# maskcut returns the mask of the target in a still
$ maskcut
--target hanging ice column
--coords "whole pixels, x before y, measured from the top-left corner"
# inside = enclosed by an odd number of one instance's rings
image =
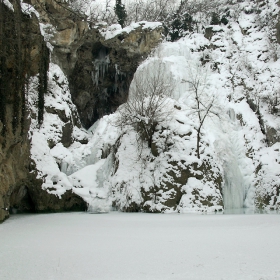
[[[244,149],[241,144],[239,134],[238,127],[240,126],[236,124],[235,114],[234,110],[230,109],[229,114],[231,122],[234,126],[232,128],[228,127],[231,132],[229,132],[229,153],[226,161],[224,167],[224,176],[225,182],[223,190],[223,194],[224,204],[225,209],[230,209],[241,208],[244,206],[245,194],[245,186],[244,179],[239,166],[242,159],[245,155]]]
[[[110,59],[105,48],[103,48],[105,47],[101,48],[96,59],[93,62],[94,67],[94,71],[92,73],[92,80],[94,85],[98,86],[100,77],[103,78],[108,69],[108,67],[110,63]]]
[[[243,208],[245,196],[244,195],[244,187],[242,175],[239,168],[237,160],[233,157],[231,162],[226,163],[225,170],[225,182],[223,192],[224,205],[225,209],[228,209]]]

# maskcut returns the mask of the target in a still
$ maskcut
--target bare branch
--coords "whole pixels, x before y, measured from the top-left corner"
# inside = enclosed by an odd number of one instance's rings
[[[146,141],[151,148],[153,134],[157,125],[167,120],[171,117],[173,109],[169,108],[168,103],[168,98],[172,95],[174,87],[170,77],[166,77],[166,73],[164,68],[164,64],[161,63],[152,70],[138,71],[135,76],[132,83],[130,89],[128,101],[118,109],[119,117],[116,122],[116,125],[121,127],[132,126],[138,133],[140,142]]]
[[[197,133],[197,157],[200,158],[200,152],[201,130],[203,125],[207,117],[215,116],[219,118],[219,114],[216,111],[217,107],[216,102],[216,97],[208,93],[208,69],[204,67],[199,64],[191,65],[189,63],[189,80],[185,81],[190,85],[190,91],[194,96],[195,104],[193,108],[195,110],[192,112],[197,114],[199,123],[196,129]]]

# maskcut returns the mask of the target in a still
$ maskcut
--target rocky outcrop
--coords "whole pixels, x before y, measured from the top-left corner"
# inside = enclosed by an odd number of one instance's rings
[[[83,16],[73,11],[64,3],[52,0],[31,0],[31,3],[40,14],[41,26],[45,33],[48,40],[53,47],[52,58],[52,62],[57,63],[69,79],[72,99],[78,110],[81,121],[84,127],[88,128],[103,115],[108,114],[115,111],[118,106],[126,101],[128,93],[129,86],[138,65],[162,39],[162,26],[150,26],[145,23],[140,24],[120,30],[113,36],[108,37],[107,26],[95,25],[86,21]],[[111,29],[111,34],[113,28],[120,28],[120,25],[114,25]]]
[[[116,35],[110,36],[110,30],[106,32],[102,32],[103,28],[99,27],[97,36],[97,30],[93,29],[92,32],[91,40],[84,43],[77,51],[77,61],[69,79],[71,92],[73,100],[78,109],[82,124],[87,128],[104,115],[114,112],[118,106],[126,101],[128,94],[129,85],[139,64],[162,39],[162,29],[160,25],[154,28],[145,23],[143,23],[131,28],[118,29],[121,26],[116,25],[110,28],[117,28],[111,32]]]
[[[280,142],[280,134],[279,130],[278,130],[273,127],[267,125],[266,128],[266,137],[268,145],[271,146],[278,142]]]
[[[94,36],[94,32],[90,32],[88,23],[84,20],[82,15],[74,12],[70,9],[67,3],[63,3],[63,1],[47,0],[28,0],[33,7],[38,11],[40,16],[41,28],[45,35],[45,39],[50,42],[53,48],[52,61],[60,66],[65,74],[69,75],[74,67],[77,60],[76,51],[87,40],[91,40],[90,36]]]
[[[22,212],[37,211],[55,211],[85,209],[85,203],[76,195],[69,192],[62,196],[62,199],[54,195],[50,195],[47,191],[41,189],[42,179],[37,179],[37,174],[36,167],[30,157],[30,140],[28,133],[30,125],[29,115],[32,118],[38,118],[38,104],[34,108],[36,112],[30,112],[26,106],[27,102],[26,98],[27,96],[26,87],[28,78],[38,74],[42,76],[46,75],[47,68],[42,68],[43,63],[48,64],[48,57],[43,56],[47,49],[44,38],[41,33],[38,19],[31,9],[20,7],[20,1],[14,0],[9,7],[2,2],[0,9],[1,26],[0,37],[1,37],[0,44],[0,92],[0,149],[0,222],[7,218],[11,210],[14,212],[18,211]],[[77,125],[78,116],[72,116],[70,127],[67,119],[63,128],[62,141],[65,146],[70,145],[71,140],[68,136],[71,131],[73,121]],[[39,84],[34,97],[34,103],[38,101]],[[44,112],[44,107],[40,109]]]
[[[189,166],[184,162],[171,162],[172,169],[166,174],[165,179],[163,179],[159,187],[154,186],[147,191],[143,188],[141,192],[143,198],[142,211],[147,212],[163,212],[172,210],[173,211],[184,212],[187,208],[189,212],[195,211],[200,212],[222,211],[224,207],[222,195],[222,185],[223,179],[221,174],[218,175],[213,172],[213,166],[210,166],[208,162],[204,162],[200,165],[196,163]]]
[[[10,1],[13,5],[13,10],[1,3],[0,15],[2,28],[0,34],[1,38],[0,53],[1,58],[0,67],[0,85],[1,83],[0,103],[1,111],[0,124],[0,222],[9,216],[9,212],[2,208],[9,208],[23,199],[25,204],[29,204],[25,191],[29,184],[34,178],[34,174],[30,174],[31,164],[29,156],[30,152],[30,145],[28,137],[28,131],[30,122],[28,119],[25,104],[25,78],[39,72],[41,58],[40,54],[42,51],[44,41],[39,28],[39,23],[34,14],[28,15],[21,13],[20,1]],[[29,209],[33,206],[25,205],[25,209]]]
[[[58,195],[51,194],[39,188],[35,187],[36,188],[30,188],[29,191],[31,199],[33,199],[34,210],[39,213],[51,212],[74,211],[87,211],[87,204],[82,198],[75,194],[70,190],[66,191],[61,197],[56,196]]]
[[[222,188],[224,184],[223,171],[216,158],[206,151],[203,155],[203,160],[195,160],[195,154],[192,145],[195,145],[195,141],[196,136],[193,129],[179,130],[175,131],[174,127],[186,128],[186,123],[174,121],[169,126],[165,128],[158,126],[155,131],[151,148],[143,142],[135,142],[132,130],[128,130],[124,135],[120,137],[112,149],[114,165],[113,169],[113,173],[109,179],[110,190],[113,206],[120,211],[129,212],[141,212],[156,213],[181,212],[185,213],[194,212],[209,212],[222,211],[224,208],[222,193]],[[139,154],[139,147],[143,148]],[[205,150],[209,148],[206,143]],[[178,109],[178,114],[182,109]]]

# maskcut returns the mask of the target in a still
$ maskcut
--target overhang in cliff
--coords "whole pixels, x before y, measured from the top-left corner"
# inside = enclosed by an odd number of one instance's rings
[[[120,25],[113,25],[108,28],[104,27],[96,27],[99,32],[99,36],[94,38],[97,40],[86,40],[84,44],[78,49],[76,54],[77,60],[69,79],[71,92],[73,100],[78,109],[82,124],[87,128],[104,115],[114,112],[118,106],[126,101],[130,84],[134,74],[140,62],[144,60],[158,44],[162,39],[162,27],[160,23],[155,23],[142,22],[135,23],[128,27],[121,29]]]

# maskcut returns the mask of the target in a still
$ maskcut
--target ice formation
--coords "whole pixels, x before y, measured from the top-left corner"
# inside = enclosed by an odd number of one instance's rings
[[[94,66],[94,70],[92,73],[92,80],[94,85],[97,86],[99,85],[99,79],[102,78],[100,79],[104,78],[105,75],[108,70],[108,67],[110,63],[110,59],[105,48],[101,48],[96,59],[92,62]]]

